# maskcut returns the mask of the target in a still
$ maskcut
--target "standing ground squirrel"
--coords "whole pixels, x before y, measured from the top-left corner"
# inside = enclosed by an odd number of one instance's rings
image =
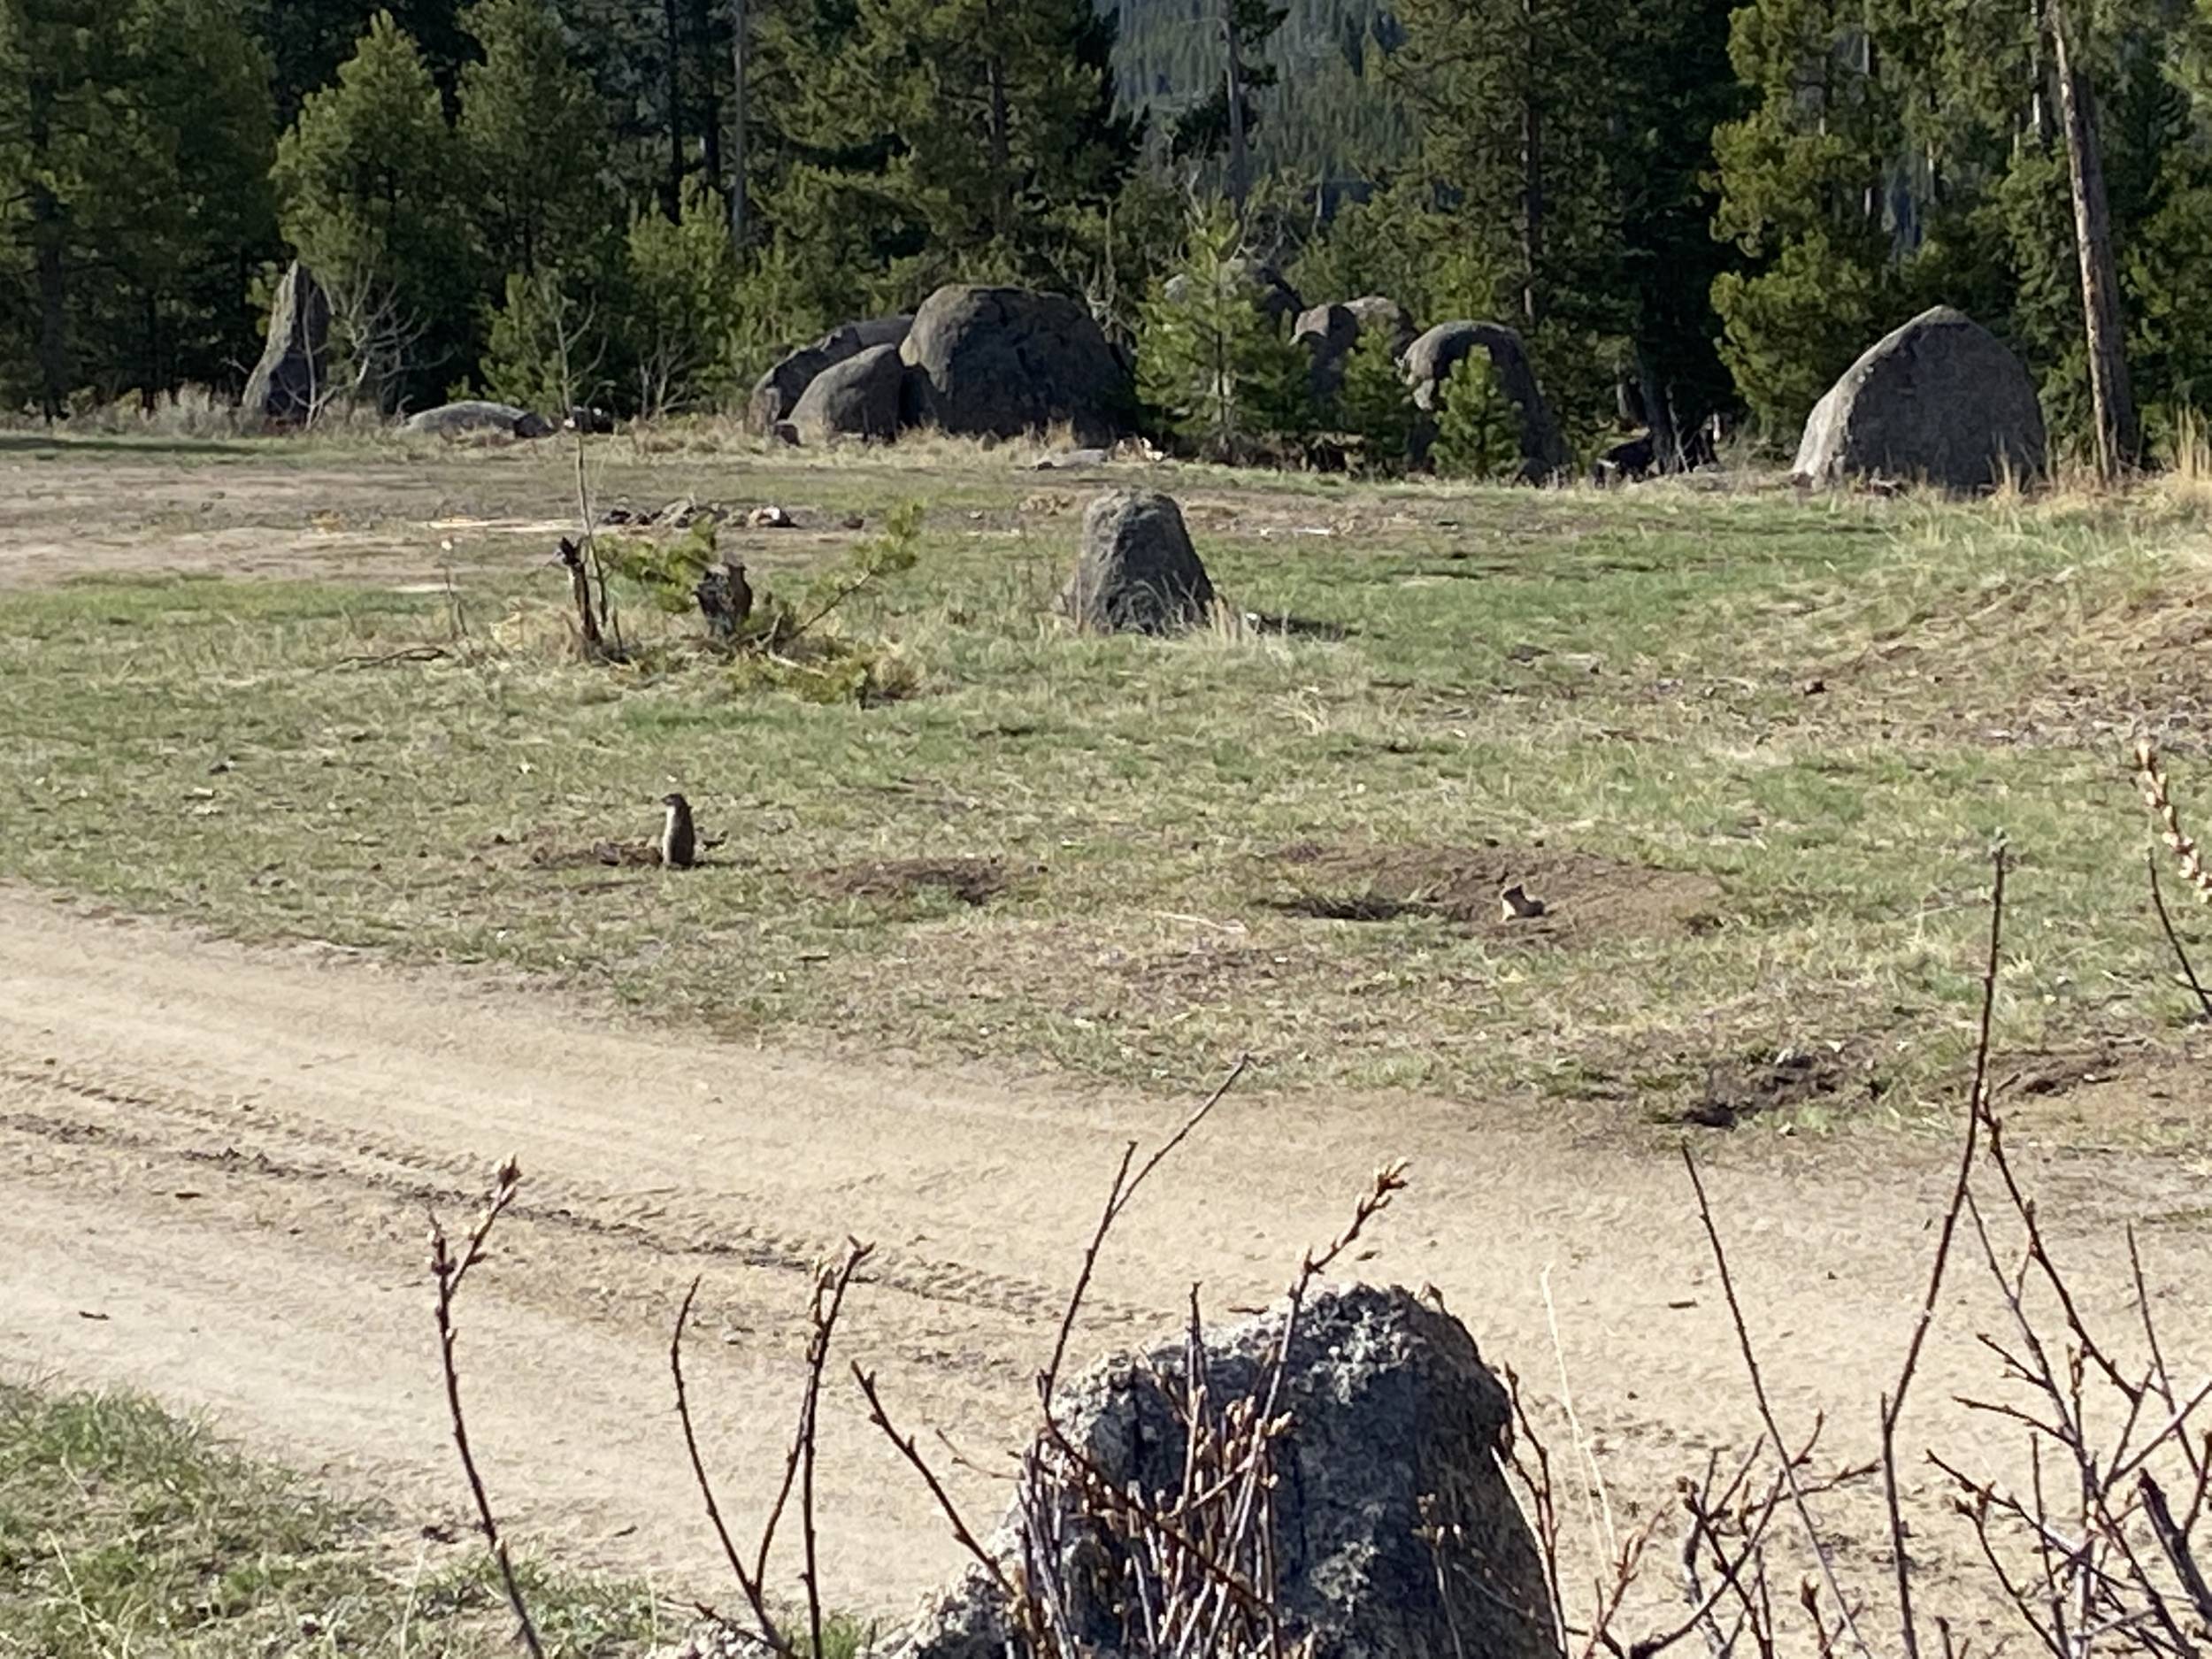
[[[662,803],[667,810],[665,821],[659,844],[660,859],[664,867],[690,868],[695,863],[696,840],[693,814],[689,804],[682,794],[672,793],[663,797]]]

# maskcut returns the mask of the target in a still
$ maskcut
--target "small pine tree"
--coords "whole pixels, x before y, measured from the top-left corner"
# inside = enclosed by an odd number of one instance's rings
[[[1139,350],[1139,391],[1166,432],[1215,459],[1230,463],[1248,457],[1265,441],[1296,438],[1310,429],[1310,404],[1306,357],[1266,311],[1242,252],[1240,234],[1232,212],[1224,204],[1192,219],[1183,258],[1173,280],[1157,286],[1144,309]]]
[[[525,408],[557,413],[595,401],[606,384],[601,373],[607,353],[605,330],[592,296],[563,280],[558,273],[545,269],[534,277],[515,273],[507,277],[503,303],[491,314],[488,340],[480,372],[488,393],[495,399]]]
[[[1414,423],[1414,404],[1390,330],[1379,322],[1363,327],[1346,360],[1338,401],[1338,420],[1344,432],[1358,440],[1361,465],[1371,471],[1391,473],[1402,469],[1409,458]]]
[[[1432,455],[1439,471],[1448,476],[1501,482],[1519,475],[1523,463],[1518,409],[1501,386],[1489,353],[1477,348],[1455,365],[1440,388],[1440,404]]]
[[[637,388],[639,411],[649,417],[710,402],[732,388],[731,356],[738,337],[742,280],[720,203],[705,186],[695,181],[687,187],[680,219],[672,223],[653,211],[637,215],[629,231],[621,343]]]

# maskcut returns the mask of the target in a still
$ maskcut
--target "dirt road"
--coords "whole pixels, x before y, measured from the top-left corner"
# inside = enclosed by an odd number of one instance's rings
[[[852,1303],[846,1351],[876,1368],[907,1424],[994,1465],[1008,1445],[1120,1145],[1171,1128],[1180,1107],[1100,1094],[859,1069],[611,1023],[526,988],[400,972],[320,949],[253,952],[0,887],[0,1351],[18,1370],[144,1387],[346,1487],[380,1494],[411,1525],[459,1517],[425,1288],[424,1206],[459,1217],[489,1164],[512,1151],[527,1173],[522,1203],[464,1306],[463,1359],[483,1464],[531,1546],[650,1574],[669,1591],[721,1594],[668,1403],[666,1334],[683,1284],[704,1273],[694,1379],[733,1510],[748,1513],[772,1479],[788,1417],[810,1263],[849,1233],[877,1242],[880,1266]],[[1227,1103],[1138,1204],[1102,1271],[1087,1348],[1165,1333],[1194,1278],[1217,1309],[1264,1300],[1309,1244],[1330,1236],[1377,1162],[1409,1156],[1415,1184],[1358,1271],[1440,1289],[1486,1349],[1548,1392],[1557,1381],[1545,1282],[1578,1407],[1624,1508],[1751,1420],[1726,1320],[1678,1165],[1650,1149],[1455,1104],[1270,1099],[1263,1084]],[[1711,1140],[1715,1186],[1786,1417],[1840,1412],[1840,1449],[1860,1449],[1925,1275],[1926,1224],[1947,1187],[1942,1151],[1869,1132],[1831,1145]],[[2176,1161],[2080,1155],[2031,1158],[2092,1306],[2116,1310],[2124,1283],[2110,1224],[2139,1219],[2169,1329],[2201,1366],[2212,1344],[2212,1247],[2200,1229],[2202,1171]],[[823,1459],[829,1591],[847,1606],[895,1608],[956,1561],[927,1500],[865,1426],[849,1385],[833,1387]],[[1922,1386],[1919,1432],[1975,1456],[1976,1433],[1945,1402],[1993,1385],[1970,1329],[1993,1317],[1978,1274],[1961,1273]],[[980,1515],[998,1502],[991,1477],[953,1468],[954,1489]]]

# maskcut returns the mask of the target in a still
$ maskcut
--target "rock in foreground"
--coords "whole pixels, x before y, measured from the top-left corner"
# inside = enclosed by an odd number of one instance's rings
[[[2030,478],[2043,472],[2047,457],[2046,430],[2035,384],[2024,365],[1989,331],[1954,308],[1939,306],[1924,312],[1886,336],[1863,355],[1816,406],[1804,430],[1793,472],[1800,480],[1818,484],[1870,476],[1927,483],[1960,491],[1985,489],[2009,474]]]
[[[1312,1659],[1558,1659],[1549,1601],[1537,1549],[1496,1461],[1510,1435],[1509,1403],[1463,1325],[1402,1290],[1360,1286],[1317,1294],[1301,1316],[1277,1402],[1293,1425],[1277,1446],[1274,1533],[1279,1604],[1288,1640],[1310,1639]],[[1139,1360],[1111,1361],[1064,1392],[1056,1411],[1072,1443],[1120,1489],[1138,1488],[1149,1501],[1179,1488],[1186,1442],[1176,1403],[1187,1352],[1180,1343]],[[1062,1498],[1060,1555],[1070,1621],[1092,1653],[1146,1653],[1142,1634],[1125,1630],[1118,1612],[1126,1547]],[[1004,1659],[1009,1650],[1001,1595],[979,1567],[935,1598],[884,1652],[895,1659]],[[1224,1332],[1210,1341],[1205,1372],[1212,1405],[1253,1394],[1283,1336],[1280,1311]],[[1437,1554],[1423,1537],[1425,1500],[1453,1536]],[[1004,1560],[1018,1555],[1018,1508],[992,1545]]]
[[[1086,632],[1169,634],[1206,625],[1216,599],[1210,580],[1191,542],[1179,507],[1172,499],[1157,492],[1114,490],[1094,498],[1085,514],[1078,568],[1062,600],[1066,613]]]

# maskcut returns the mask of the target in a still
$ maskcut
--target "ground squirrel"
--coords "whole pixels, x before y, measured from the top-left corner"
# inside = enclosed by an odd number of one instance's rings
[[[690,869],[695,863],[697,843],[692,810],[685,796],[678,793],[672,793],[663,797],[662,803],[668,810],[659,845],[660,860],[664,867]]]
[[[1544,902],[1529,895],[1522,884],[1516,883],[1502,888],[1500,894],[1502,919],[1509,922],[1518,919],[1531,919],[1545,915],[1548,908]]]

